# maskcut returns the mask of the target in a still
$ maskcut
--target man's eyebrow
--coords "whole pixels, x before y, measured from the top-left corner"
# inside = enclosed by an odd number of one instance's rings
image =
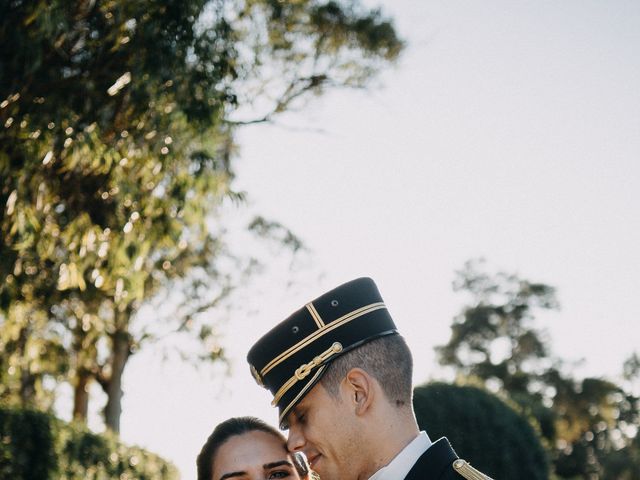
[[[238,477],[246,475],[246,472],[242,471],[238,471],[236,472],[232,472],[223,474],[219,479],[219,480],[223,480],[234,477]]]
[[[306,411],[306,408],[304,404],[299,404],[293,409],[292,409],[290,414],[291,414],[297,418]]]
[[[273,463],[268,463],[263,465],[263,469],[269,469],[284,465],[286,465],[293,468],[293,464],[290,462],[286,460],[280,460],[282,461],[271,462]]]

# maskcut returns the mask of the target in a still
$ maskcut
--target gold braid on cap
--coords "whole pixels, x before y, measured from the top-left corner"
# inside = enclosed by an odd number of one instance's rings
[[[320,328],[302,340],[280,354],[272,360],[259,371],[260,376],[264,378],[268,372],[292,356],[305,348],[323,336],[336,329],[354,320],[377,310],[387,308],[383,302],[377,302],[362,307],[350,312],[335,320],[329,323],[325,324]],[[317,320],[315,316],[316,321],[321,321],[318,314]],[[317,312],[314,306],[313,311]]]
[[[272,406],[276,406],[279,401],[286,392],[294,385],[308,376],[313,369],[323,364],[327,359],[343,350],[342,344],[338,342],[334,342],[330,348],[313,358],[311,362],[302,365],[296,369],[293,376],[286,382],[282,386],[275,394],[271,404]]]

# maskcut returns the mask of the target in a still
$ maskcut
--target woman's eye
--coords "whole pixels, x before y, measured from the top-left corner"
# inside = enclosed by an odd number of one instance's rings
[[[290,472],[286,471],[276,471],[271,473],[270,473],[268,477],[269,480],[273,479],[286,478],[290,476]]]

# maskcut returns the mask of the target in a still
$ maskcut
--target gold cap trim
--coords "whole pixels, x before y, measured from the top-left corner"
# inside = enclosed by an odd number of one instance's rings
[[[296,369],[293,376],[286,382],[283,385],[276,393],[271,403],[272,406],[276,406],[278,402],[287,391],[294,385],[308,376],[313,369],[323,364],[327,359],[343,350],[342,344],[338,342],[334,342],[330,348],[313,358],[311,362],[302,365]]]
[[[357,309],[344,315],[331,323],[325,325],[277,356],[270,362],[259,372],[263,379],[267,373],[281,363],[314,341],[337,328],[359,317],[379,309],[386,308],[384,302],[377,302]]]
[[[325,324],[323,320],[322,320],[313,303],[307,303],[309,304],[305,305],[319,329],[320,329],[325,326]]]

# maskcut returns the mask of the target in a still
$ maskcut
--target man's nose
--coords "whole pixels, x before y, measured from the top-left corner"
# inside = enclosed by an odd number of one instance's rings
[[[287,449],[291,452],[302,450],[306,442],[303,436],[300,431],[297,427],[290,427],[288,434],[287,443]]]

